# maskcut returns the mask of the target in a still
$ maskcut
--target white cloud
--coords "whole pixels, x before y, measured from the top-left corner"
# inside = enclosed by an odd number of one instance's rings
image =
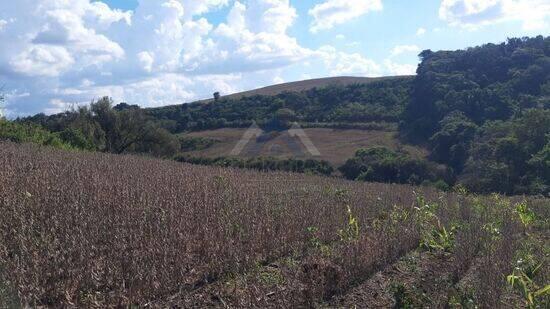
[[[392,75],[412,75],[416,74],[417,65],[407,64],[399,64],[392,61],[388,59],[387,58],[384,62],[384,66],[386,67],[387,72],[388,72]]]
[[[76,105],[78,104],[74,103],[65,102],[60,99],[54,99],[50,100],[50,107],[46,108],[45,112],[48,114],[59,113],[69,110],[72,106]]]
[[[330,75],[335,76],[347,75],[348,76],[355,76],[374,77],[381,76],[383,72],[381,66],[374,61],[356,53],[351,54],[337,51],[334,47],[328,46],[322,46],[319,51],[324,61],[327,68],[329,69]]]
[[[273,79],[273,83],[276,84],[281,84],[285,82],[285,81],[281,76],[277,76]]]
[[[99,2],[92,2],[87,9],[93,14],[90,14],[92,21],[95,21],[99,27],[107,27],[113,23],[123,20],[128,24],[131,24],[131,20],[132,14],[129,10],[125,12],[120,10],[115,9],[113,10],[109,8],[107,4],[97,1]]]
[[[203,61],[202,70],[206,68],[213,69],[212,63],[216,63],[218,74],[221,68],[235,70],[236,65],[244,71],[267,69],[289,65],[297,62],[311,55],[311,51],[300,46],[295,38],[288,36],[286,32],[297,16],[295,9],[291,7],[288,0],[258,0],[256,1],[249,1],[247,6],[237,1],[230,11],[226,22],[219,25],[214,31],[214,39],[217,43],[210,58]],[[222,58],[222,65],[218,62]]]
[[[194,0],[190,1],[184,1],[185,10],[185,14],[188,19],[194,16],[203,14],[208,12],[215,8],[219,8],[225,6],[229,4],[228,0]]]
[[[418,36],[422,36],[427,32],[425,28],[421,27],[417,29],[416,34]]]
[[[150,73],[152,70],[152,69],[154,62],[154,56],[152,53],[143,51],[137,54],[138,59],[139,61],[142,65],[142,67],[145,71]]]
[[[379,63],[358,53],[346,53],[329,46],[314,51],[303,46],[288,33],[297,18],[296,9],[286,0],[249,0],[245,1],[213,0],[140,0],[137,9],[128,12],[112,9],[103,3],[86,0],[19,0],[15,1],[0,1],[0,19],[5,21],[0,32],[0,41],[10,41],[0,51],[0,84],[6,85],[8,111],[13,115],[61,111],[71,104],[82,104],[106,95],[118,102],[123,101],[147,107],[181,103],[211,96],[216,90],[226,94],[284,81],[329,75],[379,76],[386,74],[410,74],[412,66],[390,62]],[[226,19],[217,25],[211,24],[203,14],[231,4]],[[376,7],[376,1],[367,1],[369,8],[360,5],[353,10],[369,11]],[[340,10],[330,22],[331,26],[340,23]],[[347,9],[355,5],[343,0],[340,8]],[[318,14],[329,14],[318,9]]]
[[[484,26],[506,21],[520,21],[525,30],[542,30],[550,28],[550,1],[546,0],[443,0],[439,10],[439,16],[442,20],[447,21],[450,25],[464,27],[472,30]]]
[[[30,76],[42,76],[53,77],[57,76],[70,67],[75,61],[69,52],[64,47],[43,45],[36,45],[30,47],[12,59],[10,63],[14,71],[20,73]]]
[[[335,25],[342,24],[350,20],[361,16],[373,11],[381,11],[383,7],[381,0],[325,0],[324,2],[316,5],[309,11],[309,15],[311,15],[314,20],[310,28],[310,30],[314,33],[319,31],[333,28]]]
[[[395,46],[392,50],[390,56],[393,57],[400,55],[404,53],[418,53],[422,50],[416,45],[397,45],[399,46]]]
[[[2,31],[2,30],[8,23],[8,21],[1,19],[0,20],[0,31]]]
[[[339,34],[334,37],[339,40],[344,40],[346,38],[345,35],[341,34]]]
[[[7,103],[9,110],[16,114],[59,111],[64,102],[85,103],[96,97],[111,95],[116,101],[122,100],[145,106],[180,103],[210,95],[215,89],[227,93],[255,87],[260,83],[270,84],[282,68],[303,62],[306,57],[319,57],[315,52],[303,47],[287,33],[298,15],[288,0],[248,0],[243,2],[224,0],[141,0],[134,11],[113,10],[103,2],[87,0],[19,0],[0,2],[0,35],[0,40],[14,42],[0,49],[0,83],[12,90],[31,94],[25,97],[10,96]],[[232,3],[232,7],[226,21],[215,27],[202,15]]]
[[[40,76],[55,77],[70,70],[83,70],[90,66],[99,66],[106,62],[123,59],[125,51],[116,43],[100,32],[102,27],[106,27],[110,23],[118,22],[129,18],[128,14],[110,10],[107,6],[103,6],[83,0],[67,1],[37,1],[23,0],[16,3],[9,1],[0,2],[0,11],[5,18],[9,18],[11,26],[0,33],[0,40],[13,42],[0,51],[0,70],[9,71],[29,76]]]

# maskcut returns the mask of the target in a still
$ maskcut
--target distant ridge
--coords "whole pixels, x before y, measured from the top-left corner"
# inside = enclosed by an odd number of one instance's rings
[[[221,98],[228,99],[239,99],[246,96],[252,96],[256,95],[271,96],[277,95],[284,92],[300,92],[309,90],[315,88],[320,88],[334,85],[339,86],[343,86],[355,84],[366,84],[374,82],[387,80],[410,79],[414,77],[414,75],[404,75],[402,76],[368,77],[361,77],[345,76],[321,78],[298,81],[278,84],[232,94],[225,95],[221,92]],[[194,101],[185,103],[183,104],[202,103],[208,103],[214,100],[211,98],[205,98]],[[157,110],[173,106],[178,106],[182,104],[179,104],[148,108],[148,110]]]
[[[315,88],[320,88],[330,86],[332,85],[343,86],[354,84],[366,84],[384,80],[413,78],[413,75],[406,75],[402,76],[370,77],[359,77],[345,76],[321,78],[298,81],[278,84],[232,94],[226,95],[222,94],[221,98],[232,99],[238,99],[247,96],[259,95],[270,96],[277,95],[284,92],[297,92],[306,91]],[[207,103],[213,101],[212,97],[195,101],[189,103]],[[155,110],[159,108],[151,108]]]
[[[305,91],[314,88],[318,88],[333,85],[343,86],[353,84],[364,84],[383,80],[403,78],[409,78],[413,76],[400,76],[378,77],[374,78],[364,77],[340,76],[342,77],[333,77],[313,79],[279,84],[265,87],[243,92],[222,96],[224,98],[238,99],[245,96],[262,95],[270,96],[279,94],[283,92],[296,92]]]

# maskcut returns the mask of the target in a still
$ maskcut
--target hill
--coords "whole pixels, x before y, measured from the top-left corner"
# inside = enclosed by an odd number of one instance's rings
[[[338,76],[334,77],[312,79],[278,84],[248,91],[222,96],[222,98],[229,99],[239,99],[244,97],[260,95],[265,96],[274,96],[286,92],[301,92],[316,88],[324,88],[330,86],[335,86],[340,87],[342,86],[366,84],[374,82],[392,79],[408,78],[403,76],[397,77],[379,77],[375,78],[344,76]],[[407,77],[412,79],[412,76]],[[206,100],[211,101],[212,99]]]
[[[326,123],[339,124],[381,122],[399,122],[399,116],[405,108],[413,78],[406,77],[368,78],[354,78],[348,77],[313,80],[286,84],[239,94],[232,96],[223,97],[216,101],[198,102],[187,104],[146,109],[145,113],[160,122],[165,128],[174,133],[186,131],[192,131],[230,127],[249,127],[253,121],[261,125],[266,124],[272,120],[276,112],[281,109],[289,109],[293,114],[293,118],[302,123]],[[306,89],[304,90],[291,92],[284,89]],[[271,92],[275,95],[259,95],[265,92]]]

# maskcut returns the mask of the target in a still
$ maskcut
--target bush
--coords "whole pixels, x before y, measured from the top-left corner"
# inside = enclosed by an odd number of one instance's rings
[[[58,134],[52,133],[44,129],[37,125],[29,124],[20,124],[1,119],[0,120],[0,140],[7,140],[18,143],[34,143],[40,145],[51,146],[68,149],[74,147],[69,143],[65,142],[60,138]]]
[[[181,151],[185,152],[190,151],[197,151],[206,149],[218,142],[217,140],[208,138],[201,137],[183,136],[179,138],[179,141],[181,145]]]
[[[175,160],[181,162],[202,165],[225,167],[244,168],[267,172],[268,171],[282,171],[313,174],[329,176],[334,172],[334,169],[329,162],[310,159],[305,160],[293,159],[279,159],[271,157],[258,157],[246,159],[233,157],[219,157],[215,158],[195,157],[190,157],[183,155],[178,155]]]
[[[384,147],[372,147],[374,148],[361,149],[357,151],[355,157],[350,159],[342,166],[339,169],[346,178],[353,180],[394,183],[399,183],[420,184],[426,181],[441,181],[445,183],[444,179],[450,179],[449,171],[440,169],[436,165],[425,160],[411,158],[407,154],[403,153],[395,152]]]

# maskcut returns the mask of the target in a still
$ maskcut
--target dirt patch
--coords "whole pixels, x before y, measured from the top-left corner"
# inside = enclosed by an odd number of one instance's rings
[[[420,306],[426,306],[434,308],[444,307],[447,303],[448,290],[452,287],[453,260],[450,254],[442,253],[420,252],[416,251],[378,273],[365,282],[357,286],[344,295],[338,296],[328,303],[325,307],[352,308],[387,308],[409,306],[415,307]]]

